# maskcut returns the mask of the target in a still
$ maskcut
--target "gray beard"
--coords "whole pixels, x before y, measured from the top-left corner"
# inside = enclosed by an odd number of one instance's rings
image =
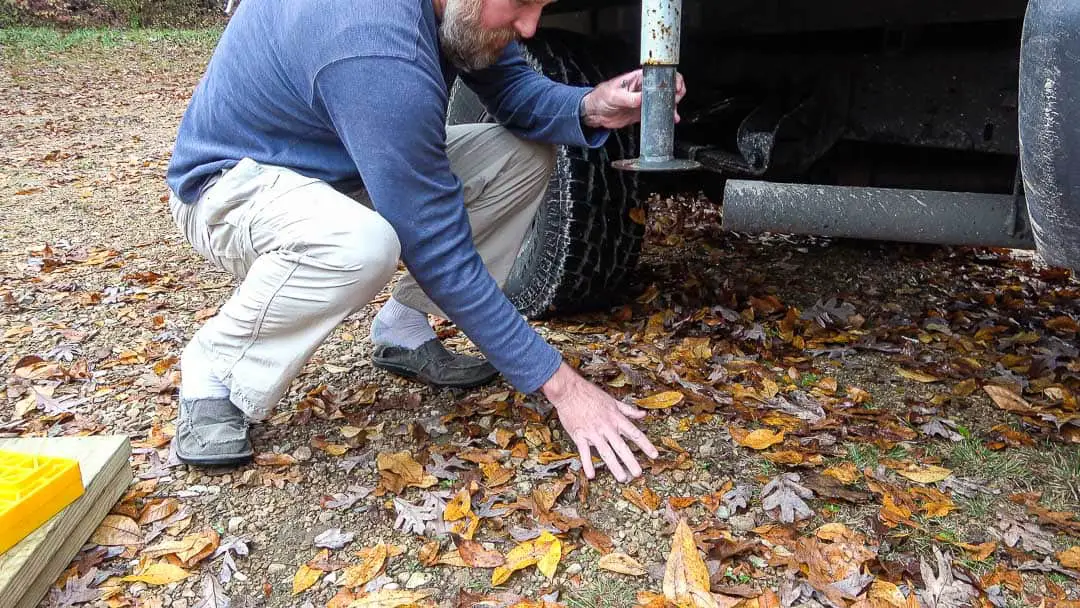
[[[484,69],[497,61],[505,48],[515,37],[512,32],[500,31],[483,31],[479,24],[479,10],[480,4],[478,0],[448,0],[444,10],[443,20],[439,27],[439,38],[443,53],[452,64],[461,71],[468,72]]]

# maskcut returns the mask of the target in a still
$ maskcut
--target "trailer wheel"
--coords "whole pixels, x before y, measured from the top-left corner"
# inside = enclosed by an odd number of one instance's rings
[[[554,314],[595,310],[617,304],[638,261],[646,228],[642,223],[644,206],[637,174],[611,169],[611,161],[637,156],[637,127],[613,131],[604,147],[596,150],[558,145],[555,167],[549,184],[546,201],[542,203],[503,289],[511,301],[528,318],[542,318]],[[633,68],[623,64],[633,53],[619,53],[613,43],[559,30],[544,30],[524,43],[527,61],[537,70],[556,81],[576,85],[593,85]],[[450,91],[447,124],[494,122],[471,90],[458,79]]]
[[[1080,66],[1075,59],[1080,52],[1080,4],[1063,0],[1030,0],[1027,10],[1022,41],[1020,65],[1019,124],[1021,166],[1029,214],[1038,252],[1048,264],[1080,271],[1080,130]]]

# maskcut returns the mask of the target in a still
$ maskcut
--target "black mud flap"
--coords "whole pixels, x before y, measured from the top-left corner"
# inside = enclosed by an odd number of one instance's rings
[[[1080,0],[1030,0],[1024,26],[1020,65],[1019,122],[1021,164],[1029,214],[1038,252],[1048,264],[1080,271]]]

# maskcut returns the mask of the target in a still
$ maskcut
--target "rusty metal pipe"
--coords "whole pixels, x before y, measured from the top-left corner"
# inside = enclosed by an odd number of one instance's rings
[[[641,154],[639,158],[614,161],[613,166],[618,169],[634,171],[673,171],[695,169],[701,166],[696,161],[674,158],[674,123],[676,75],[680,49],[682,2],[678,0],[642,0],[642,21],[640,55],[643,73],[640,143]]]

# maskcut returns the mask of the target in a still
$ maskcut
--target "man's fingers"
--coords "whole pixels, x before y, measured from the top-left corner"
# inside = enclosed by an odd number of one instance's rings
[[[613,446],[615,451],[619,456],[632,477],[637,477],[641,475],[641,468],[639,464],[629,448],[622,439],[617,431],[609,438],[609,443]]]
[[[647,414],[645,411],[635,407],[622,401],[615,400],[617,407],[623,415],[631,418],[638,419],[644,418]]]
[[[631,422],[626,422],[620,429],[623,435],[632,441],[648,456],[653,459],[658,458],[658,451],[645,434]]]
[[[627,478],[622,466],[606,440],[603,436],[598,436],[596,441],[592,441],[608,468],[619,482],[625,482]]]
[[[588,442],[582,439],[574,439],[575,443],[580,455],[583,469],[587,478],[589,479],[593,479],[595,474]]]

